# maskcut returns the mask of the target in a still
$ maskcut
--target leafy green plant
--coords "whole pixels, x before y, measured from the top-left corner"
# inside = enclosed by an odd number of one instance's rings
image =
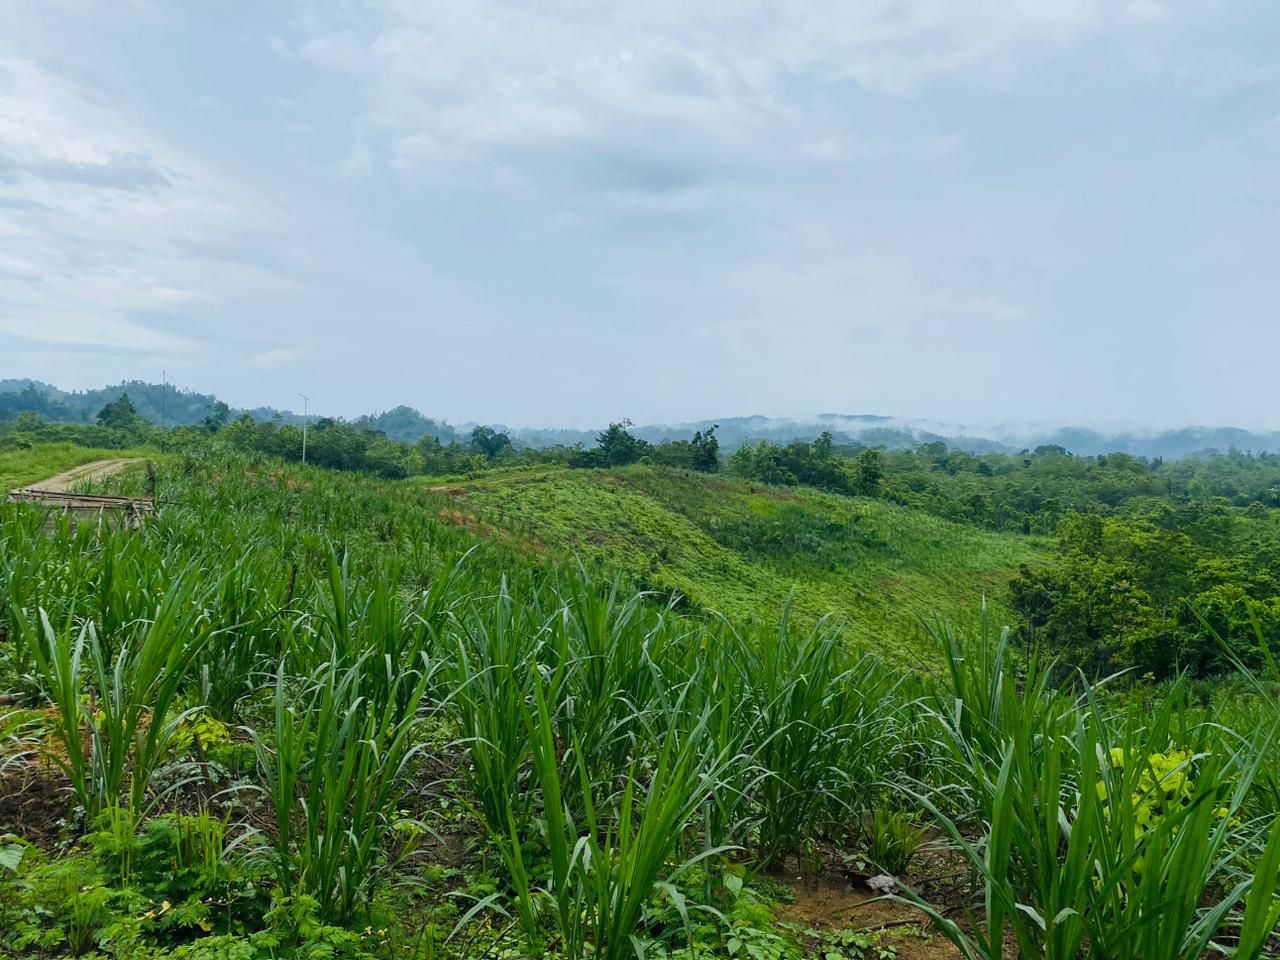
[[[521,920],[527,936],[536,943],[540,905],[544,899],[551,904],[564,954],[571,958],[582,957],[589,947],[596,957],[620,958],[642,950],[642,940],[637,931],[648,900],[659,890],[672,897],[683,914],[687,908],[674,882],[683,870],[720,851],[704,851],[673,868],[667,864],[683,831],[714,786],[724,758],[702,756],[702,728],[681,735],[677,729],[669,730],[650,766],[647,785],[639,782],[640,763],[635,764],[610,811],[599,805],[586,763],[575,744],[574,761],[586,817],[581,828],[573,820],[560,770],[557,742],[543,682],[534,682],[536,711],[528,712],[534,769],[543,799],[543,813],[550,858],[550,881],[539,894],[534,890],[525,861],[522,838],[514,820],[501,848],[515,883]]]
[[[880,807],[874,812],[867,825],[867,843],[866,854],[871,863],[886,874],[896,877],[905,875],[927,836],[927,829],[919,824],[905,811],[888,807]]]
[[[0,948],[22,952],[50,952],[77,957],[90,953],[97,947],[107,927],[123,908],[132,906],[137,899],[102,884],[95,864],[87,858],[74,856],[50,863],[41,862],[39,857],[30,858],[30,868],[24,861],[20,880],[0,882],[17,884],[16,896],[0,896]],[[0,886],[0,892],[9,893]]]
[[[11,873],[17,872],[27,851],[28,847],[20,842],[20,838],[13,835],[0,836],[0,868]]]
[[[277,878],[285,897],[310,896],[324,921],[348,922],[365,908],[384,868],[382,845],[394,820],[409,768],[421,748],[412,738],[419,704],[436,668],[431,666],[394,676],[387,696],[379,706],[364,695],[366,664],[360,657],[349,667],[340,667],[333,661],[299,684],[289,681],[283,660],[277,671],[273,693],[274,727],[269,738],[255,734],[260,771],[275,814],[274,846]],[[402,702],[399,685],[410,687]],[[407,704],[409,710],[400,716],[399,702]]]
[[[135,818],[144,814],[152,774],[168,755],[177,730],[194,709],[172,715],[170,710],[206,637],[195,624],[183,619],[193,602],[191,581],[178,577],[163,598],[150,621],[140,624],[111,660],[92,621],[77,629],[71,622],[56,631],[44,610],[39,611],[44,641],[31,644],[46,689],[59,709],[55,730],[64,750],[54,758],[70,779],[77,798],[91,820],[105,809],[125,803]]]
[[[808,930],[806,935],[817,942],[816,954],[819,960],[894,960],[899,955],[896,947],[886,936],[884,931],[859,930],[844,928],[826,931]]]
[[[1116,724],[1090,692],[1083,706],[1047,689],[1034,660],[1023,677],[1012,677],[1012,663],[1004,639],[988,651],[947,643],[952,685],[941,720],[970,777],[978,813],[978,837],[971,836],[924,793],[911,794],[932,814],[979,879],[984,898],[980,920],[967,931],[917,896],[907,893],[969,959],[1003,957],[1007,932],[1024,956],[1073,959],[1087,948],[1092,956],[1130,960],[1188,960],[1209,954],[1229,927],[1231,915],[1255,883],[1267,906],[1253,906],[1253,924],[1268,913],[1275,878],[1257,875],[1215,895],[1211,909],[1204,909],[1205,892],[1217,890],[1233,859],[1232,824],[1248,796],[1260,763],[1248,754],[1168,753],[1169,729],[1184,701],[1175,688],[1152,715],[1134,713]],[[1255,940],[1241,956],[1257,956],[1263,940]]]

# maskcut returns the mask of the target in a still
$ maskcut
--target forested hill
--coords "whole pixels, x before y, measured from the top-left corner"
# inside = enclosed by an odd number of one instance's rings
[[[259,420],[282,419],[287,422],[301,423],[302,416],[268,407],[239,410],[227,407],[213,395],[179,388],[171,384],[157,384],[136,380],[80,391],[65,391],[42,381],[23,379],[0,379],[0,420],[13,419],[18,413],[29,412],[53,421],[86,423],[94,421],[104,406],[127,394],[138,416],[157,425],[176,426],[198,425],[225,408],[231,417],[247,413]]]

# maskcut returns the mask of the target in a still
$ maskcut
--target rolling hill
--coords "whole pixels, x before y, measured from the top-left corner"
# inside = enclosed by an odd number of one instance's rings
[[[1038,539],[983,531],[871,498],[853,498],[655,467],[639,466],[613,470],[547,470],[500,473],[472,481],[429,487],[446,500],[440,516],[456,524],[503,535],[540,552],[575,553],[588,563],[627,573],[649,589],[685,597],[691,605],[722,613],[737,623],[772,623],[788,598],[795,617],[808,623],[830,614],[847,621],[849,637],[895,659],[909,658],[923,646],[922,618],[958,619],[977,612],[985,595],[1003,619],[999,598],[1021,563],[1035,564],[1047,556],[1047,545]]]

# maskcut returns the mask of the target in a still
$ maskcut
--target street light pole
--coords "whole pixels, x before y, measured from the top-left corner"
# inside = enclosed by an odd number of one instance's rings
[[[300,393],[298,394],[304,401],[304,418],[303,429],[302,452],[302,462],[305,466],[306,459],[306,455],[308,410],[309,398]]]

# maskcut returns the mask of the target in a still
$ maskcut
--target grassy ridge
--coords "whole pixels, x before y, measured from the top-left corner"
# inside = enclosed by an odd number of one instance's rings
[[[701,607],[717,610],[737,622],[770,622],[789,596],[796,615],[807,622],[831,613],[848,618],[851,637],[900,656],[921,649],[920,618],[937,614],[952,619],[977,606],[984,595],[996,602],[1020,563],[1036,563],[1045,556],[1047,545],[1039,539],[985,532],[871,498],[853,498],[652,467],[635,467],[608,471],[546,471],[510,474],[436,488],[449,496],[454,523],[481,523],[512,532],[548,550],[571,550],[606,567],[624,570],[651,588],[679,592]]]

